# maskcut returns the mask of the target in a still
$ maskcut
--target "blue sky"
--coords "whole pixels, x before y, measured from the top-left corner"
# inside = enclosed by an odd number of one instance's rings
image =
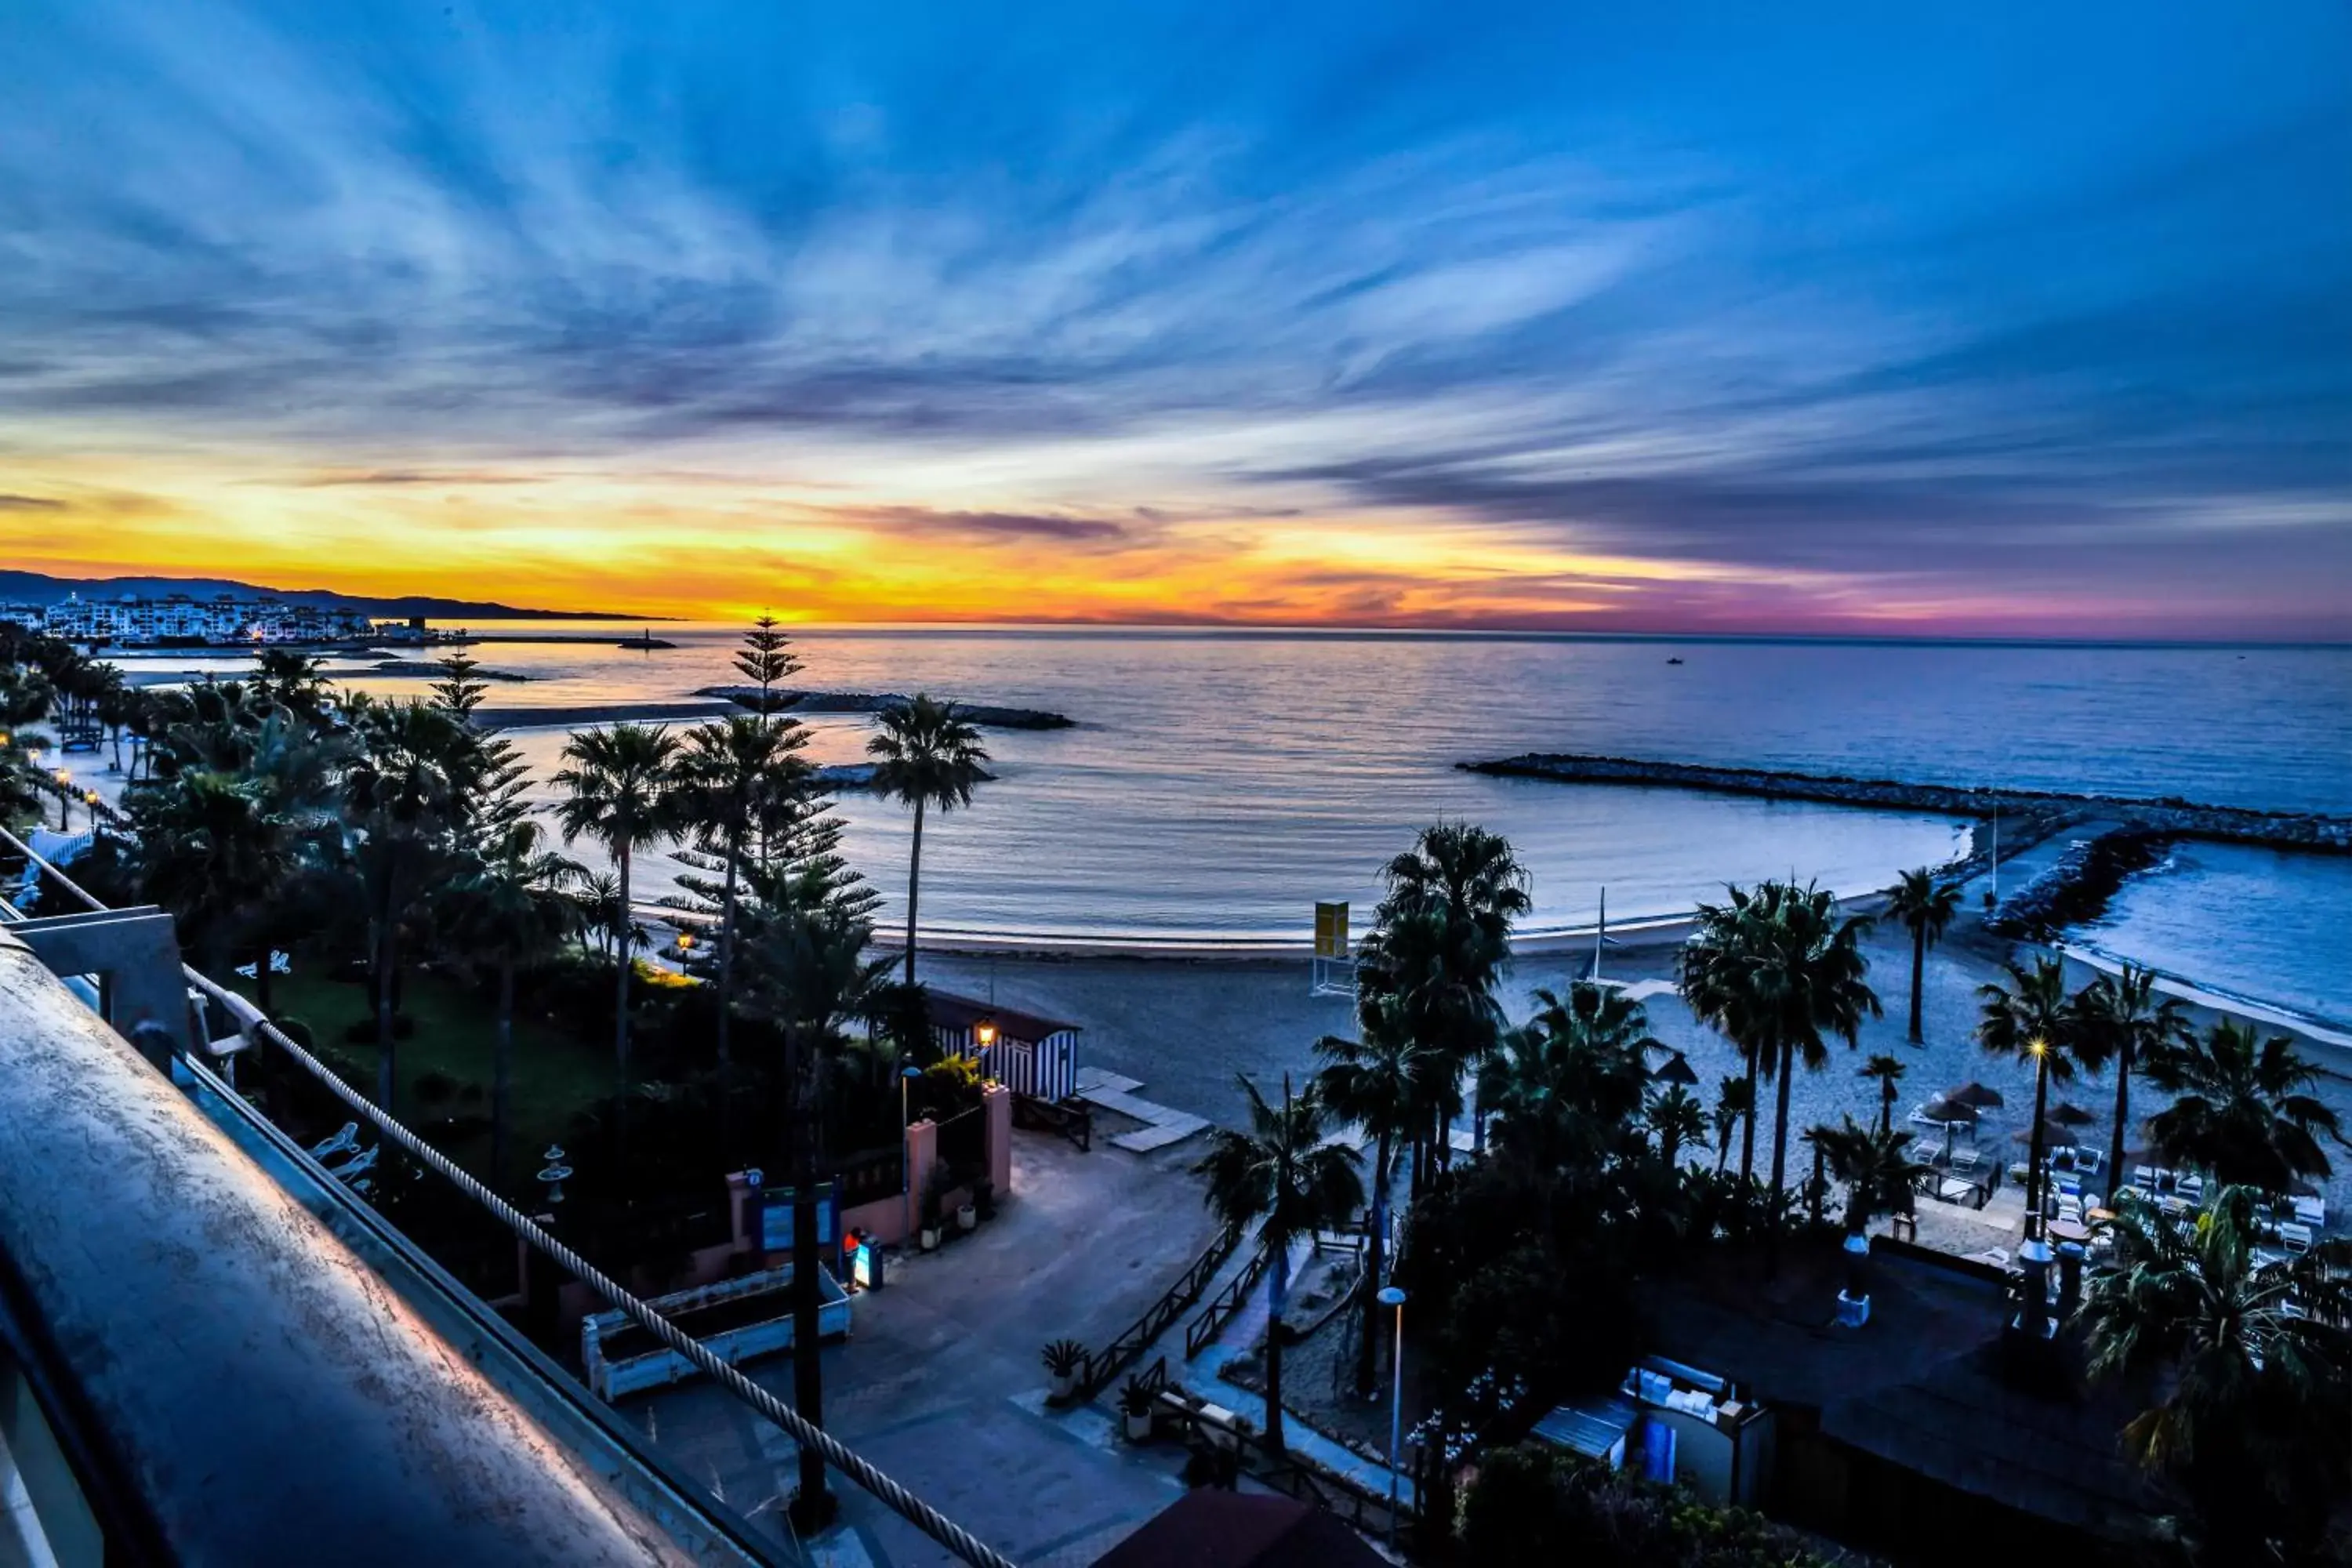
[[[922,6],[16,4],[0,14],[0,553],[52,569],[255,563],[282,580],[645,595],[643,551],[686,530],[709,547],[660,603],[725,610],[768,594],[831,616],[955,613],[1485,625],[2352,637],[2352,9],[2342,5],[1985,6]]]

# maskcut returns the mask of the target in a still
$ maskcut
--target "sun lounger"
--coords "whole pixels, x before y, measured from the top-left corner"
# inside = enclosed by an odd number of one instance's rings
[[[2316,1228],[2324,1226],[2326,1215],[2325,1199],[2315,1195],[2298,1195],[2293,1198],[2293,1211],[2297,1221],[2305,1225]]]
[[[1953,1151],[1949,1163],[1950,1168],[1956,1172],[1973,1172],[1979,1161],[1979,1152],[1974,1147],[1965,1148],[1957,1148]]]
[[[2314,1243],[2314,1233],[2309,1226],[2290,1222],[2280,1225],[2278,1228],[2281,1241],[2289,1252],[2300,1254],[2309,1251]]]

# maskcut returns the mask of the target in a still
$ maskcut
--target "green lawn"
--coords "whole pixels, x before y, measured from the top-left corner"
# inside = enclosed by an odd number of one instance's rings
[[[480,1173],[490,1154],[488,1124],[496,1034],[494,1006],[449,981],[412,971],[402,983],[402,1011],[416,1022],[414,1036],[398,1042],[398,1114],[459,1163]],[[600,1108],[613,1091],[613,1066],[609,1043],[587,1044],[528,1020],[517,1019],[511,1073],[513,1161],[519,1169],[551,1142],[568,1142],[574,1114]],[[274,979],[272,1003],[279,1016],[302,1019],[319,1045],[354,1072],[354,1087],[372,1096],[379,1060],[375,1045],[347,1042],[344,1028],[370,1016],[366,986],[296,973]],[[455,1080],[459,1091],[430,1102],[418,1092],[419,1079],[436,1072]],[[475,1120],[481,1125],[471,1132],[451,1134],[452,1124]],[[252,983],[239,978],[237,989],[250,994]]]

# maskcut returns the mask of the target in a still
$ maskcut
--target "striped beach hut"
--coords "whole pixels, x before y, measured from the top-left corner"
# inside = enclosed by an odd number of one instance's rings
[[[1054,1102],[1076,1094],[1078,1026],[961,995],[930,990],[928,994],[929,1018],[934,1042],[943,1051],[980,1057],[986,1073],[1019,1095]],[[992,1032],[993,1044],[982,1045],[982,1036]]]

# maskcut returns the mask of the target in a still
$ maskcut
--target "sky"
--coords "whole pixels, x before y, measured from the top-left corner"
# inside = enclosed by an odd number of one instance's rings
[[[141,571],[656,614],[835,621],[1055,620],[1672,631],[2352,639],[2352,13],[2343,0],[2047,5],[1265,5],[383,4],[12,0],[0,9],[0,564],[80,576]]]

